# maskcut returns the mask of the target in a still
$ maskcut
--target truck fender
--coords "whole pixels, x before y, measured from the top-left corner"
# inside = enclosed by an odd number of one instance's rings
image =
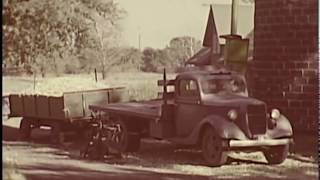
[[[172,141],[179,144],[194,145],[199,143],[201,139],[202,134],[207,127],[210,126],[215,129],[222,139],[248,139],[239,127],[229,120],[228,120],[223,117],[214,115],[210,115],[200,121],[189,136],[186,138],[175,138],[169,139]]]
[[[271,138],[292,137],[293,133],[292,127],[290,122],[285,116],[281,114],[279,118],[277,119],[276,120],[276,126],[272,129],[268,129],[266,135]]]
[[[244,133],[242,131],[236,124],[229,120],[223,117],[215,115],[210,115],[202,120],[200,123],[200,131],[198,134],[198,135],[202,135],[201,134],[207,125],[209,125],[214,128],[221,138],[228,139],[248,139]]]

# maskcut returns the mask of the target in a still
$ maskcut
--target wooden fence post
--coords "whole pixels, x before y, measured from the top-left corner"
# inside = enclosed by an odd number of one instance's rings
[[[97,72],[95,67],[94,71],[95,73],[95,81],[98,82],[97,76]]]

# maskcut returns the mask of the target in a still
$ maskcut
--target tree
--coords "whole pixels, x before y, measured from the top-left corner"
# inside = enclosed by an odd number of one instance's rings
[[[83,57],[81,51],[89,49],[93,50],[99,53],[104,50],[98,47],[100,42],[95,31],[97,24],[101,24],[101,26],[108,25],[104,27],[104,31],[108,33],[108,37],[114,37],[109,34],[116,35],[120,32],[116,28],[116,24],[122,17],[123,12],[113,0],[70,0],[66,1],[62,0],[49,1],[35,0],[13,0],[9,1],[5,1],[3,11],[4,16],[3,31],[4,29],[3,42],[3,58],[7,66],[21,66],[33,73],[39,70],[43,75],[49,68],[57,72],[59,65],[65,62],[57,62],[68,60],[67,58],[71,58],[74,63],[80,64],[78,56],[79,54]]]
[[[187,36],[183,36],[181,37],[176,37],[171,40],[169,44],[169,48],[170,54],[173,59],[175,59],[176,63],[175,66],[178,67],[183,66],[186,60],[190,58],[196,52],[202,47],[201,42],[201,41],[195,39],[195,38]]]
[[[144,65],[142,69],[143,71],[150,72],[155,72],[156,70],[155,60],[156,54],[156,50],[150,47],[148,47],[144,49],[142,53],[143,54],[142,58]]]

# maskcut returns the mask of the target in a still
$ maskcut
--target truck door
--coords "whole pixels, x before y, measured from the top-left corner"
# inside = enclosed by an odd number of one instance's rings
[[[177,88],[178,91],[176,95],[176,111],[175,115],[176,131],[177,136],[181,137],[185,137],[188,136],[199,121],[201,116],[199,116],[200,108],[200,98],[199,87],[196,80],[191,79],[182,79],[178,81]]]

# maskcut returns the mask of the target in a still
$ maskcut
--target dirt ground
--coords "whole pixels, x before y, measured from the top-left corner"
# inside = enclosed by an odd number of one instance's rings
[[[3,119],[3,155],[4,179],[30,179],[34,180],[53,179],[105,179],[162,179],[166,180],[193,179],[197,180],[204,179],[208,180],[219,179],[260,179],[300,179],[304,180],[311,179],[318,179],[318,165],[315,157],[317,157],[316,140],[313,136],[306,136],[294,139],[304,146],[295,146],[295,153],[291,153],[288,158],[283,164],[271,166],[267,164],[261,152],[249,153],[231,153],[226,165],[216,168],[205,166],[202,161],[200,151],[184,149],[165,141],[143,140],[140,152],[125,155],[123,159],[118,159],[110,158],[103,161],[92,161],[79,158],[79,145],[74,141],[75,137],[70,137],[64,145],[56,146],[47,143],[49,139],[50,130],[36,129],[32,132],[32,138],[31,142],[22,142],[17,139],[18,128],[20,119],[16,118],[12,118],[8,120]]]

